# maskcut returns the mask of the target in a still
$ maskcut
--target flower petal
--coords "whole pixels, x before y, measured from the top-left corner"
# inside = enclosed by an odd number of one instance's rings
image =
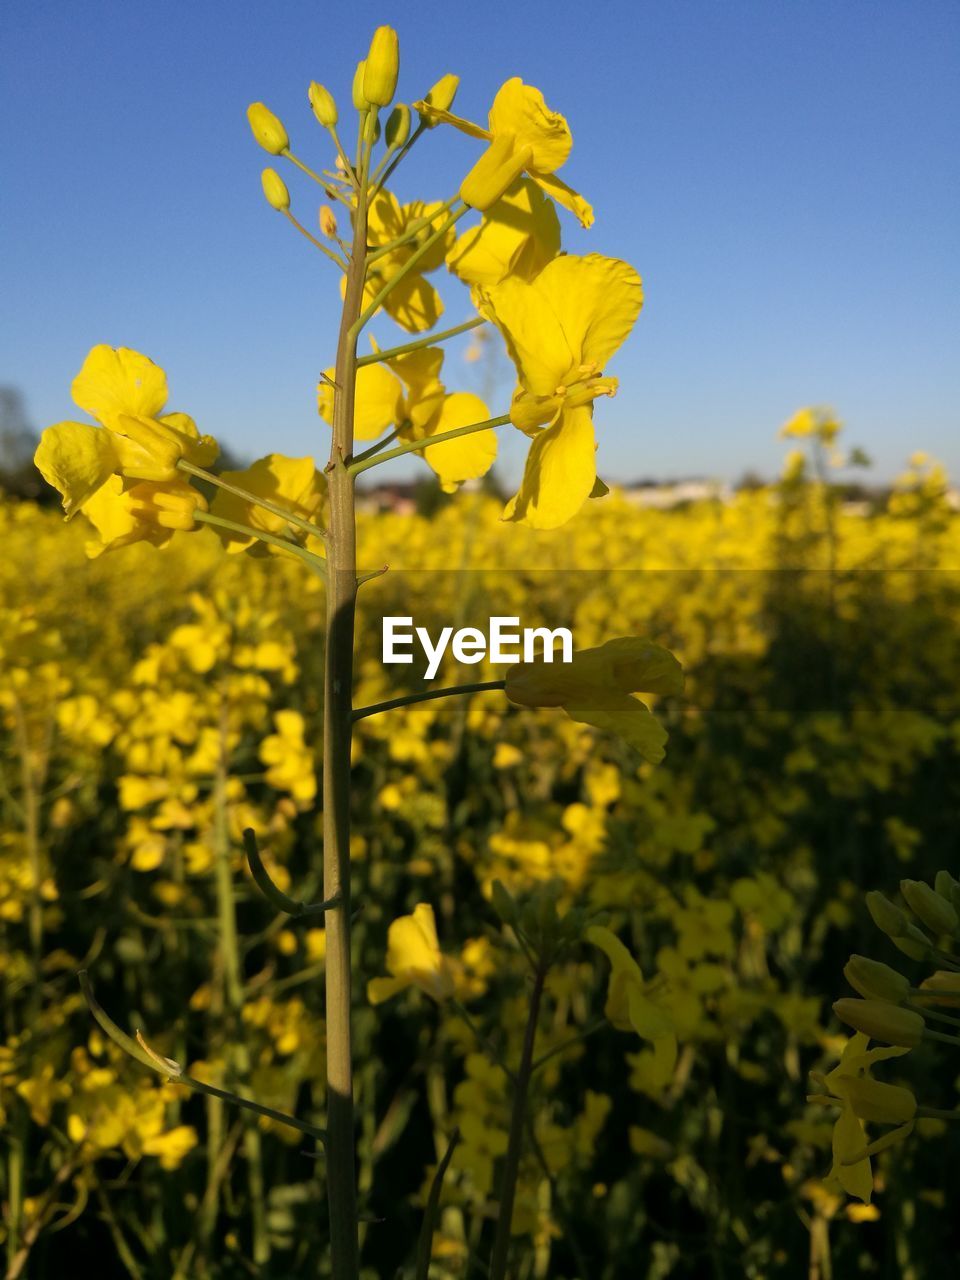
[[[76,404],[108,426],[118,414],[151,418],[159,414],[166,402],[168,394],[166,376],[163,370],[147,357],[131,349],[115,348],[101,344],[91,350],[72,385],[72,394]]]
[[[590,407],[563,411],[555,425],[540,431],[532,442],[519,492],[506,506],[503,518],[541,529],[557,528],[575,515],[591,492],[596,477],[595,462],[596,443]]]
[[[518,150],[528,145],[533,149],[530,168],[537,173],[550,174],[562,166],[568,157],[572,146],[572,136],[566,120],[562,115],[549,109],[540,90],[523,82],[519,77],[512,77],[503,84],[497,93],[489,113],[488,123],[491,136],[512,135],[516,140]]]
[[[566,700],[561,705],[571,719],[615,734],[637,750],[651,764],[659,763],[664,759],[667,733],[645,705],[627,694],[603,693],[591,691],[587,695]]]
[[[34,459],[35,464],[47,482],[57,489],[62,495],[64,510],[68,519],[95,493],[118,468],[119,463],[114,441],[110,432],[92,425],[67,421],[47,428],[43,432]]]
[[[445,489],[467,480],[481,477],[489,470],[497,455],[498,442],[494,429],[489,429],[462,436],[453,440],[425,448],[423,454],[425,460],[436,473]],[[444,399],[440,413],[431,429],[430,434],[437,434],[485,420],[490,416],[488,407],[479,397],[470,393],[453,393]]]

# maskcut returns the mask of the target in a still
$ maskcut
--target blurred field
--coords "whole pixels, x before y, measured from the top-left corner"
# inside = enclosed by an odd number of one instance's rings
[[[778,485],[672,511],[641,510],[614,492],[553,536],[498,524],[498,504],[476,493],[425,516],[369,515],[360,522],[360,565],[391,570],[362,589],[357,704],[376,702],[414,686],[420,669],[381,666],[379,618],[387,612],[466,626],[495,612],[571,625],[579,648],[636,632],[671,647],[687,670],[686,695],[656,708],[670,732],[666,763],[652,770],[622,745],[550,711],[522,712],[497,694],[418,706],[359,722],[354,765],[358,1075],[367,1275],[391,1277],[413,1257],[422,1196],[438,1156],[430,1137],[461,1124],[432,1275],[466,1278],[507,1131],[507,1084],[458,1012],[411,991],[372,1009],[364,982],[383,973],[387,924],[422,900],[435,906],[443,950],[462,960],[462,999],[479,1031],[515,1061],[525,1012],[522,966],[503,947],[487,897],[494,877],[518,892],[556,878],[566,900],[607,907],[649,976],[658,975],[680,1031],[680,1063],[667,1091],[652,1086],[641,1042],[607,1027],[556,1055],[537,1077],[535,1135],[551,1177],[532,1156],[524,1166],[515,1231],[533,1241],[524,1277],[901,1277],[940,1280],[959,1243],[945,1174],[960,1149],[935,1121],[879,1162],[884,1189],[872,1207],[849,1207],[820,1182],[830,1165],[831,1114],[805,1103],[808,1070],[834,1062],[842,1039],[829,1011],[851,951],[893,960],[862,908],[862,890],[956,867],[960,794],[960,523],[937,469],[919,465],[880,509],[847,511],[837,492],[796,470]],[[11,1276],[286,1277],[325,1274],[323,1163],[303,1154],[303,1140],[162,1083],[94,1031],[74,975],[85,964],[112,1015],[199,1075],[323,1124],[322,928],[276,916],[249,882],[239,832],[253,825],[280,887],[309,900],[320,883],[314,773],[319,736],[321,585],[293,562],[225,555],[212,533],[182,535],[163,553],[141,545],[87,562],[82,528],[27,504],[0,506],[0,929],[5,1044],[0,1053],[5,1213],[21,1199],[30,1257],[8,1259]],[[607,970],[585,951],[552,975],[540,1053],[562,1045],[601,1013]],[[942,1107],[953,1106],[954,1077],[941,1056],[919,1049],[902,1073]],[[441,680],[495,678],[484,666],[467,676],[448,667]]]

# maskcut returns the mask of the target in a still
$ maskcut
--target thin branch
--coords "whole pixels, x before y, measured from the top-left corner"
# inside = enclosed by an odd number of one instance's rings
[[[483,316],[477,316],[461,324],[441,332],[427,335],[419,339],[385,350],[373,352],[357,360],[358,367],[388,360],[454,337],[478,327],[487,322]]]
[[[403,696],[376,704],[355,709],[353,713],[353,720],[357,721],[376,714],[405,706],[451,696],[504,689],[505,681],[499,680],[451,686]]]
[[[263,531],[256,530],[252,527],[198,510],[193,514],[196,521],[227,530],[274,546],[295,556],[308,564],[322,576],[326,577],[326,563],[321,557],[317,556],[296,544]]]
[[[509,414],[500,416],[412,441],[408,441],[385,452],[381,452],[375,456],[362,455],[351,462],[348,468],[352,475],[357,475],[371,467],[411,452],[418,452],[438,444],[466,435],[508,424],[510,420]]]
[[[298,902],[283,893],[270,877],[261,857],[255,832],[247,827],[242,833],[244,846],[252,877],[265,898],[280,911],[295,918],[318,915],[340,904],[343,897],[338,894],[328,900],[310,904]]]
[[[307,533],[322,539],[326,537],[326,531],[320,526],[278,503],[251,492],[181,458],[176,465],[178,469],[237,497],[249,504],[261,507]]]

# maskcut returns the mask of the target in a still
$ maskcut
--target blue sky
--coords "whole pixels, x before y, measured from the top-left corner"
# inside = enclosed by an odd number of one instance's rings
[[[928,448],[960,476],[960,75],[960,7],[952,0],[645,0],[622,2],[355,3],[334,8],[317,2],[8,0],[0,15],[3,235],[0,381],[20,386],[37,427],[73,415],[68,387],[89,346],[99,341],[141,349],[168,369],[173,406],[250,458],[270,450],[325,455],[328,435],[315,413],[315,378],[332,354],[338,297],[332,271],[261,199],[258,175],[266,158],[248,135],[246,103],[262,98],[286,121],[294,149],[314,164],[326,159],[325,138],[306,107],[306,85],[314,77],[331,86],[346,113],[352,69],[381,21],[399,28],[402,54],[400,97],[412,101],[445,71],[462,75],[457,110],[481,121],[500,81],[519,73],[570,119],[576,145],[562,175],[593,201],[598,221],[587,234],[563,214],[565,248],[627,258],[644,276],[647,303],[632,337],[615,364],[622,392],[597,408],[600,473],[611,479],[697,473],[733,478],[749,467],[772,473],[783,453],[776,428],[803,403],[830,403],[887,478],[914,448]],[[477,152],[472,141],[440,128],[423,141],[397,184],[400,196],[450,196]],[[290,174],[295,206],[312,227],[318,203],[313,185]],[[468,387],[477,374],[452,353],[447,383]],[[469,314],[464,292],[444,285],[451,323]],[[523,455],[519,438],[506,442],[507,470]]]

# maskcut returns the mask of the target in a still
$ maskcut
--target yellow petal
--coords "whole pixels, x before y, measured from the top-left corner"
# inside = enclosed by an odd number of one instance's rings
[[[175,430],[184,440],[182,456],[188,461],[199,467],[209,467],[219,455],[219,447],[215,439],[208,435],[201,435],[193,418],[184,413],[176,412],[161,416],[159,421]]]
[[[383,363],[377,362],[358,368],[355,385],[355,411],[354,434],[356,440],[374,440],[397,424],[401,417],[403,389],[398,379]],[[318,410],[327,423],[333,422],[334,388],[324,380],[318,385]],[[328,376],[334,377],[334,369],[329,369]]]
[[[445,387],[439,376],[444,356],[443,349],[427,347],[392,358],[385,363],[399,376],[407,389],[398,421],[402,425],[401,433],[405,439],[419,439],[435,429],[435,423],[442,409],[446,394]]]
[[[865,1203],[870,1203],[873,1187],[872,1171],[869,1158],[862,1159],[853,1164],[845,1164],[844,1161],[857,1154],[865,1148],[866,1138],[863,1125],[849,1108],[845,1108],[841,1113],[834,1127],[832,1143],[834,1163],[832,1172],[847,1193],[856,1196]]]
[[[98,345],[91,350],[72,385],[72,394],[76,404],[108,426],[118,414],[147,417],[154,417],[159,414],[167,400],[167,382],[165,372],[147,357],[129,349]]]
[[[424,99],[412,104],[415,110],[433,123],[447,123],[461,132],[478,139],[489,140],[491,135],[489,131],[448,111],[434,107]]]
[[[503,84],[497,94],[489,112],[488,125],[492,136],[513,135],[519,148],[529,145],[532,149],[530,168],[537,173],[548,174],[561,167],[568,157],[572,146],[572,137],[565,118],[547,107],[541,92],[533,86],[526,85],[519,77],[513,77]]]
[[[158,546],[170,539],[173,532],[139,516],[130,494],[124,491],[122,477],[113,475],[83,506],[82,513],[96,529],[100,539],[99,544],[92,542],[86,545],[87,556],[94,557],[105,551],[116,549],[140,541],[147,541]]]
[[[270,454],[241,471],[226,471],[221,474],[223,479],[253,494],[288,508],[304,518],[312,518],[319,509],[322,497],[321,483],[313,457],[292,458],[279,454]],[[291,529],[283,518],[218,488],[211,507],[212,514],[267,532],[286,535]],[[239,552],[252,545],[256,539],[225,530],[217,530],[228,551]]]
[[[502,199],[485,212],[480,225],[469,230],[457,240],[447,259],[450,270],[467,285],[490,285],[498,283],[511,274],[529,282],[560,250],[560,228],[555,209],[531,180],[523,179],[512,186]]]
[[[543,303],[557,318],[567,336],[577,364],[593,362],[600,371],[627,338],[639,314],[643,299],[641,278],[632,266],[620,260],[592,254],[581,257],[570,255],[559,257],[548,264],[536,279],[534,286]]]
[[[380,977],[371,979],[367,986],[367,998],[371,1004],[378,1005],[391,998],[410,985],[409,980],[397,978]]]
[[[555,175],[538,173],[531,176],[537,185],[558,204],[572,212],[585,229],[589,229],[593,224],[595,219],[593,207],[583,197]]]
[[[400,975],[413,971],[428,971],[438,967],[441,959],[433,909],[427,904],[420,903],[416,906],[412,915],[401,917],[391,923],[388,932],[387,967],[393,975]]]
[[[421,333],[434,327],[444,312],[444,305],[437,290],[421,275],[412,273],[391,290],[383,304],[384,310],[408,333]]]
[[[118,468],[119,463],[113,438],[108,431],[88,424],[65,422],[46,428],[43,432],[33,461],[45,480],[62,494],[64,512],[69,518],[95,493]]]
[[[595,481],[595,458],[596,444],[590,408],[582,407],[563,411],[555,425],[540,431],[532,442],[519,492],[505,507],[503,519],[521,522],[535,528],[550,529],[558,527],[575,515],[591,492]]]
[[[666,732],[645,705],[627,694],[591,692],[584,697],[567,700],[562,703],[563,709],[571,719],[617,735],[633,747],[651,764],[660,763],[665,755]]]
[[[438,476],[444,486],[456,485],[466,480],[478,478],[486,473],[496,458],[498,444],[495,430],[490,429],[466,435],[444,443],[427,447],[424,451],[425,460]],[[441,411],[430,433],[438,434],[487,419],[490,415],[487,407],[480,398],[470,393],[454,393],[444,399]]]

